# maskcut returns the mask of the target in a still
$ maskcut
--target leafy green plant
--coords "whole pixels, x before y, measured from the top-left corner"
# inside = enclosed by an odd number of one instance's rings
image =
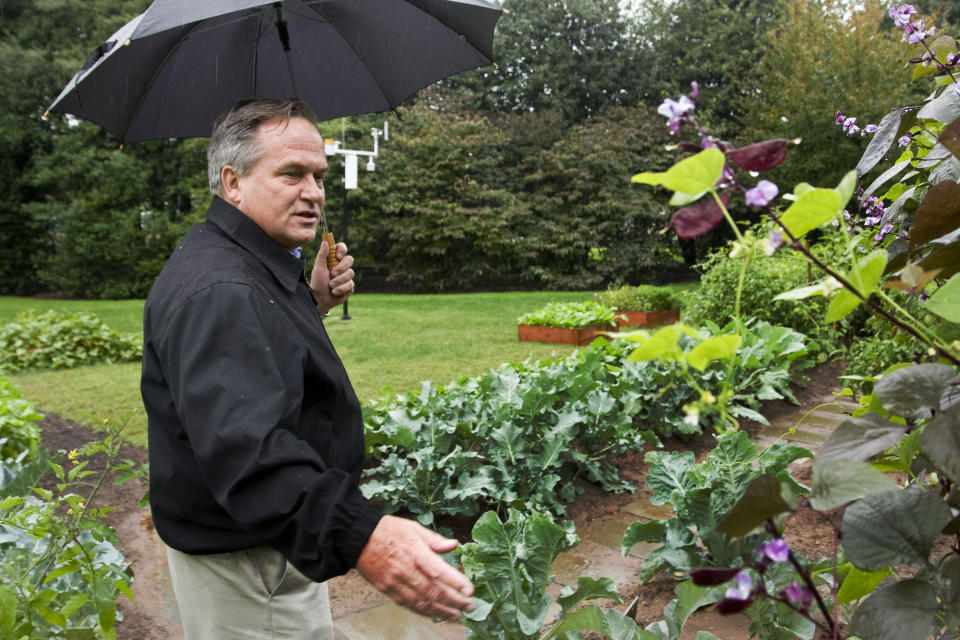
[[[614,310],[603,306],[595,302],[589,301],[581,303],[551,303],[539,310],[525,314],[517,320],[518,324],[523,324],[535,326],[546,326],[564,328],[577,328],[595,325],[616,326],[616,314]]]
[[[93,508],[92,503],[109,474],[121,472],[118,483],[140,475],[143,469],[135,469],[132,462],[119,459],[121,426],[111,428],[104,441],[94,442],[66,455],[70,466],[42,457],[31,465],[3,465],[4,497],[0,504],[0,569],[3,579],[0,589],[0,632],[5,637],[31,640],[54,637],[109,640],[117,637],[114,626],[118,618],[117,599],[121,593],[132,601],[130,565],[114,545],[118,540],[115,533],[102,519],[111,507]],[[52,469],[58,481],[55,491],[30,485],[37,480],[39,464]],[[104,468],[96,472],[89,469],[89,456],[102,453],[106,460]]]
[[[617,311],[641,311],[658,310],[679,308],[681,304],[681,296],[669,287],[663,287],[651,285],[640,285],[638,286],[624,286],[612,288],[599,294],[600,303]]]
[[[53,310],[38,314],[30,312],[17,315],[16,319],[0,327],[0,370],[11,372],[36,368],[60,369],[104,362],[123,362],[139,360],[142,354],[142,335],[114,331],[93,315],[82,313],[60,313]]]
[[[763,399],[788,396],[791,373],[801,366],[807,353],[805,338],[792,330],[757,322],[744,331],[744,339],[727,354],[733,365],[728,366],[709,352],[711,341],[725,332],[684,334],[681,356],[703,366],[685,372],[677,361],[641,362],[627,359],[638,352],[628,340],[600,341],[563,359],[504,365],[477,378],[461,378],[445,388],[425,382],[421,392],[365,406],[365,421],[371,457],[379,461],[365,471],[364,495],[382,502],[389,513],[405,508],[428,526],[440,515],[475,515],[486,507],[540,510],[559,515],[582,490],[575,481],[581,477],[618,492],[632,489],[608,458],[660,443],[659,437],[688,436],[725,424],[709,399],[725,381],[732,388],[725,406],[728,413],[766,422],[757,410]]]
[[[760,537],[736,538],[717,530],[717,522],[743,494],[752,480],[766,473],[771,474],[789,485],[797,495],[807,491],[789,475],[786,467],[793,461],[813,455],[802,447],[777,443],[761,453],[743,431],[716,436],[717,443],[702,462],[696,463],[693,452],[651,451],[644,456],[650,467],[644,484],[651,490],[650,500],[654,505],[671,504],[676,516],[668,521],[633,522],[624,533],[621,552],[625,555],[640,542],[657,543],[661,545],[648,554],[641,568],[640,578],[646,583],[657,573],[664,570],[687,572],[704,564],[726,566],[736,563],[745,555],[751,554],[759,543]]]
[[[40,442],[40,431],[36,423],[43,418],[28,400],[23,399],[18,389],[7,379],[0,377],[0,460],[21,460],[24,456],[33,457],[37,455]]]
[[[524,513],[510,508],[507,521],[501,521],[495,512],[488,512],[479,518],[473,529],[473,541],[461,546],[461,560],[465,574],[476,585],[474,611],[462,615],[461,620],[467,627],[467,638],[516,640],[529,639],[548,640],[565,638],[578,631],[592,631],[617,640],[646,639],[633,620],[613,609],[602,609],[596,605],[580,606],[588,600],[605,599],[622,602],[610,578],[579,577],[576,588],[565,586],[556,600],[561,609],[545,629],[544,627],[553,598],[546,590],[554,579],[549,571],[556,556],[580,544],[571,524],[557,525],[546,515],[535,512]]]

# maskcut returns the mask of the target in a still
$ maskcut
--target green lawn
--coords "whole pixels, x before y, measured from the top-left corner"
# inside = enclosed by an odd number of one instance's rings
[[[517,341],[516,318],[553,301],[583,301],[592,299],[591,292],[513,292],[503,293],[415,295],[359,294],[349,301],[350,320],[341,320],[338,310],[326,320],[327,329],[344,362],[361,402],[376,398],[387,388],[399,393],[419,390],[421,382],[428,379],[443,385],[461,376],[476,376],[500,364],[569,354],[574,347]],[[126,438],[137,444],[145,444],[146,423],[139,393],[139,363],[82,367],[70,370],[25,372],[10,377],[12,381],[38,408],[94,427],[107,417],[114,421],[132,414]],[[125,331],[140,331],[143,301],[69,301],[0,297],[0,322],[26,309],[92,312],[114,328]]]

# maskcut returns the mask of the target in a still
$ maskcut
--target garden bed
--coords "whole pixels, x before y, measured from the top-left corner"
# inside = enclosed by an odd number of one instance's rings
[[[142,597],[138,588],[149,587],[148,591],[159,591],[163,582],[165,557],[151,550],[157,544],[151,521],[135,506],[142,494],[142,485],[132,483],[116,486],[107,481],[98,497],[98,503],[119,507],[107,516],[107,521],[116,528],[130,559],[136,559],[134,591],[138,595],[136,606],[121,598],[121,607],[126,613],[125,620],[117,625],[117,640],[159,640],[167,637],[172,624],[160,598],[155,595]],[[633,494],[617,494],[605,492],[585,482],[586,492],[570,505],[568,516],[581,532],[598,520],[616,520],[621,507],[637,497]],[[645,586],[637,582],[619,584],[619,592],[627,603],[639,595],[637,619],[646,623],[661,617],[663,606],[672,599],[675,582],[668,574],[661,574]],[[790,545],[801,552],[816,555],[829,552],[833,538],[833,530],[817,513],[808,512],[794,516],[789,528]],[[387,601],[352,572],[331,596],[337,617]],[[97,437],[92,431],[49,413],[41,424],[44,445],[48,448],[72,450]],[[810,373],[809,379],[796,384],[795,392],[802,407],[812,406],[825,394],[836,388],[840,367],[830,363]],[[704,434],[687,441],[669,439],[664,442],[666,449],[694,451],[701,459],[714,443],[712,435]],[[614,460],[625,477],[640,484],[647,470],[641,453]],[[780,400],[765,402],[761,412],[771,420],[798,410],[796,405]],[[466,540],[471,523],[464,517],[462,522],[446,518],[442,524],[452,527],[459,538]],[[147,459],[146,449],[125,445],[122,456],[139,462]],[[749,431],[758,427],[745,422],[743,426]],[[728,640],[738,640],[734,635],[721,635]],[[744,626],[742,638],[749,637]],[[134,521],[140,526],[130,526]]]
[[[584,346],[589,344],[598,337],[606,337],[603,332],[615,331],[615,328],[605,324],[600,324],[574,328],[566,328],[520,324],[518,324],[518,339],[521,341],[554,343]]]

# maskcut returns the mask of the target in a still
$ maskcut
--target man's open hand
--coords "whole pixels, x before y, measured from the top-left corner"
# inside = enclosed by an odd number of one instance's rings
[[[401,605],[426,616],[456,620],[462,611],[471,611],[473,587],[466,577],[449,565],[437,554],[453,551],[458,545],[457,540],[447,539],[423,527],[414,521],[387,515],[380,520],[358,560],[357,569],[373,586]]]

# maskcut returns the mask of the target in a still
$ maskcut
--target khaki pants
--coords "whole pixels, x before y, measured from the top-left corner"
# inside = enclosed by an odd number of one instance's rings
[[[277,551],[265,546],[230,553],[206,555],[189,555],[168,547],[167,552],[170,572],[184,630],[185,640],[333,640],[334,634],[326,583],[316,583],[302,575]]]

